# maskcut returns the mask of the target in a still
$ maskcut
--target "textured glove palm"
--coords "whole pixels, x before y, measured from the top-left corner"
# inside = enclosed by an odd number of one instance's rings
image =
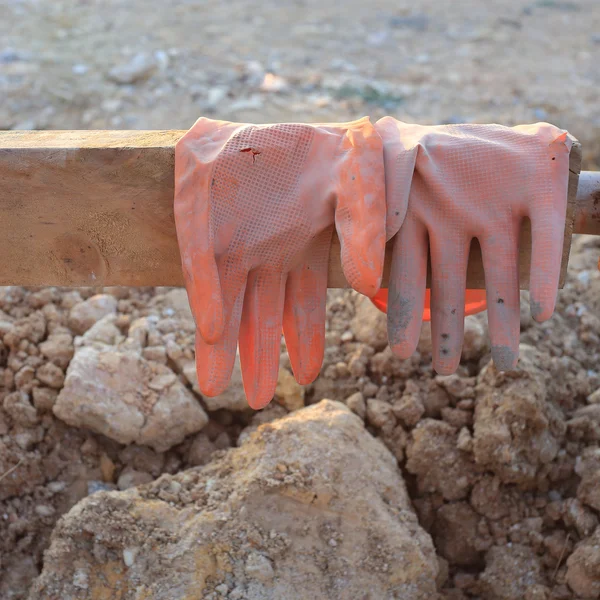
[[[472,239],[477,238],[481,247],[485,274],[489,326],[494,362],[499,369],[513,369],[517,364],[520,325],[518,259],[519,233],[523,219],[530,218],[532,233],[532,250],[530,290],[532,316],[539,321],[547,320],[553,313],[559,281],[566,212],[570,142],[566,132],[546,123],[511,128],[494,125],[423,126],[406,124],[386,116],[375,124],[384,142],[386,188],[391,214],[401,211],[410,193],[405,222],[395,224],[399,233],[394,243],[389,288],[388,315],[388,334],[391,347],[400,358],[408,358],[417,347],[421,327],[425,294],[428,254],[431,262],[431,316],[434,369],[442,374],[455,372],[460,360],[463,338],[466,277],[469,250]],[[414,172],[409,192],[406,181],[406,162],[413,160]]]
[[[368,118],[345,124],[306,125],[302,124],[252,125],[202,119],[177,143],[175,167],[175,219],[184,275],[192,312],[197,323],[196,360],[200,390],[209,397],[222,393],[228,385],[235,358],[238,341],[244,387],[249,404],[254,408],[266,406],[273,396],[277,381],[282,327],[295,376],[300,383],[310,383],[319,372],[323,360],[328,262],[331,239],[335,227],[341,242],[343,271],[352,288],[372,297],[380,286],[385,248],[386,208],[382,140]]]

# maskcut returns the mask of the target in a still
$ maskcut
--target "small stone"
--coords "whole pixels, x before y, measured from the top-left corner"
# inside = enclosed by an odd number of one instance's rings
[[[433,381],[431,381],[429,390],[427,390],[421,395],[421,400],[425,410],[425,416],[429,418],[439,418],[441,414],[441,410],[450,405],[450,399],[447,392]]]
[[[245,568],[246,575],[251,578],[256,579],[262,582],[267,582],[273,579],[274,573],[271,561],[266,557],[256,552],[252,552],[247,558]]]
[[[126,467],[118,478],[117,484],[118,490],[124,490],[148,483],[155,479],[148,473],[136,470],[129,467]]]
[[[221,103],[227,98],[228,94],[228,89],[224,87],[214,87],[209,89],[207,95],[204,105],[206,110],[212,111],[218,109]]]
[[[384,349],[388,343],[387,332],[387,319],[385,314],[375,307],[367,297],[358,297],[356,303],[356,312],[354,317],[351,322],[351,330],[356,340],[370,346],[374,349],[379,351]]]
[[[471,425],[473,420],[472,413],[473,412],[461,410],[457,408],[446,407],[441,410],[442,419],[457,429],[459,429]]]
[[[39,423],[39,417],[35,407],[31,405],[28,394],[22,391],[16,391],[5,396],[3,400],[3,407],[7,414],[15,423],[24,427],[33,427]]]
[[[345,403],[349,409],[363,419],[365,418],[366,412],[366,406],[363,394],[361,392],[357,392],[346,398]]]
[[[87,590],[89,586],[89,576],[87,571],[83,569],[77,569],[74,573],[72,582],[74,587],[81,589]]]
[[[126,566],[129,568],[134,564],[136,557],[139,552],[139,548],[133,547],[135,548],[123,548],[123,560]]]
[[[493,598],[499,600],[524,600],[529,589],[536,585],[544,584],[544,577],[539,558],[531,548],[520,544],[508,544],[504,546],[494,546],[487,553],[485,559],[486,567],[480,577],[480,596],[486,598]]]
[[[88,496],[98,492],[111,491],[115,490],[117,486],[113,484],[109,484],[101,481],[92,480],[88,482],[87,486],[87,490]]]
[[[116,468],[114,463],[106,453],[102,453],[100,460],[100,468],[104,482],[108,483],[112,483],[114,479],[115,469]]]
[[[150,346],[142,349],[142,355],[146,360],[158,362],[162,364],[167,364],[167,358],[166,349],[162,346]]]
[[[418,423],[425,412],[423,404],[417,395],[411,394],[405,394],[402,398],[394,403],[392,407],[393,412],[396,417],[409,428],[413,427]]]
[[[119,458],[120,462],[132,467],[137,470],[148,472],[157,478],[163,470],[165,461],[165,455],[157,452],[148,447],[131,444],[124,448],[119,454]]]
[[[389,19],[389,25],[393,28],[406,28],[422,32],[427,29],[429,22],[428,16],[424,14],[414,14],[416,15],[402,16],[394,16]]]
[[[25,392],[27,392],[31,390],[33,380],[35,376],[35,369],[29,365],[26,365],[22,368],[15,374],[14,381],[16,388]]]
[[[107,315],[112,313],[116,313],[117,305],[117,301],[113,296],[106,294],[101,294],[92,297],[85,301],[75,305],[70,312],[68,322],[69,326],[76,334],[81,335],[87,331],[95,323]]]
[[[418,488],[421,494],[425,493],[438,492],[447,500],[451,501],[463,499],[467,496],[473,481],[475,470],[473,461],[470,455],[460,451],[457,446],[458,435],[455,428],[444,422],[432,419],[422,419],[412,431],[406,450],[407,460],[406,467],[409,472],[417,476]]]
[[[63,492],[67,486],[66,482],[62,481],[56,481],[48,483],[47,487],[48,491],[52,494],[55,494]]]
[[[396,425],[396,420],[390,404],[386,402],[372,398],[367,400],[367,409],[366,413],[367,419],[371,425],[380,428],[385,426],[392,427]]]
[[[55,404],[58,394],[57,390],[44,387],[37,387],[32,390],[33,403],[37,410],[41,412],[50,412]]]
[[[59,389],[63,387],[65,379],[64,373],[60,367],[52,363],[46,363],[39,368],[36,373],[37,379],[42,383],[53,389]]]
[[[217,450],[217,448],[205,433],[201,432],[195,436],[193,441],[188,451],[187,458],[187,462],[192,466],[200,466],[209,462],[212,454]]]
[[[113,67],[107,74],[108,79],[119,84],[133,84],[150,78],[157,70],[159,66],[155,57],[142,53],[138,53],[129,62]]]
[[[590,538],[585,539],[578,543],[573,552],[568,558],[566,562],[567,568],[566,577],[566,581],[569,587],[579,596],[583,598],[596,598],[600,597],[600,530],[596,530]]]
[[[258,93],[247,98],[241,98],[235,101],[230,104],[229,109],[232,112],[252,110],[260,110],[264,108],[264,102]]]
[[[365,398],[372,398],[376,396],[379,388],[376,384],[370,381],[366,382],[363,388],[362,392]]]
[[[111,313],[103,317],[95,323],[84,333],[82,338],[78,341],[84,345],[95,345],[99,344],[108,345],[115,345],[122,341],[123,337],[119,329],[116,324],[118,318],[116,314]]]
[[[215,591],[217,592],[222,596],[226,596],[229,590],[228,586],[224,583],[215,587]]]
[[[439,553],[454,564],[462,566],[475,566],[481,561],[481,550],[477,544],[479,538],[478,527],[480,517],[467,502],[455,502],[443,505],[437,512],[433,532],[436,547]]]
[[[43,355],[50,361],[65,370],[74,354],[73,342],[73,338],[71,334],[67,332],[60,332],[62,333],[51,334],[46,341],[42,342],[39,347]]]
[[[55,510],[53,506],[47,505],[37,505],[35,508],[35,513],[39,516],[43,518],[46,518],[51,517],[55,514]]]
[[[304,387],[297,383],[292,373],[284,368],[280,368],[278,378],[275,394],[277,400],[286,407],[289,411],[297,410],[304,407],[304,400],[305,392]]]
[[[587,402],[590,404],[600,404],[600,388],[594,392],[587,397]]]
[[[89,70],[89,66],[84,64],[76,64],[72,66],[72,71],[73,73],[78,75],[82,75],[86,74]]]
[[[158,451],[164,451],[181,442],[187,435],[197,432],[207,424],[208,417],[194,396],[166,366],[146,361],[135,351],[118,351],[109,346],[100,348],[85,346],[78,349],[69,367],[64,386],[53,409],[55,415],[72,426],[86,427],[123,444],[135,443],[149,446]],[[160,382],[158,391],[149,387],[148,382]]]
[[[463,427],[460,431],[457,440],[457,448],[462,451],[467,452],[471,452],[473,448],[473,440],[470,432],[467,427]]]

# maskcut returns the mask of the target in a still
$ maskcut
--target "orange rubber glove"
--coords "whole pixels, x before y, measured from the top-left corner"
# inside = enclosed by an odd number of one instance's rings
[[[175,220],[187,292],[197,327],[196,361],[200,390],[207,396],[216,396],[226,390],[234,363],[238,341],[245,392],[250,406],[259,410],[272,400],[277,382],[282,326],[295,376],[300,383],[309,383],[318,375],[323,361],[328,261],[332,234],[335,226],[342,246],[341,259],[346,279],[353,288],[370,297],[380,289],[386,238],[386,204],[382,140],[367,117],[351,123],[307,125],[299,124],[250,125],[201,118],[177,144],[175,155]]]
[[[394,244],[389,288],[388,333],[391,348],[400,358],[408,358],[417,347],[423,316],[428,252],[432,265],[431,314],[434,369],[441,374],[453,374],[460,361],[463,338],[467,261],[472,238],[477,238],[481,246],[485,273],[489,328],[494,362],[500,370],[513,369],[517,364],[520,327],[518,262],[518,240],[522,219],[530,218],[532,230],[532,252],[530,290],[532,317],[538,321],[547,320],[554,311],[560,272],[566,212],[570,142],[566,132],[546,123],[509,128],[496,125],[423,126],[406,124],[386,116],[375,124],[384,142],[388,204],[393,207],[396,196],[401,203],[406,192],[402,181],[395,176],[394,161],[408,152],[417,154],[407,213]]]

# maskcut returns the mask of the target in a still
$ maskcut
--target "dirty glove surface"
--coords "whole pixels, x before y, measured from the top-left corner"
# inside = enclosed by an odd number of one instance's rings
[[[553,314],[559,281],[566,213],[570,142],[566,132],[546,123],[511,128],[495,125],[420,126],[406,124],[386,116],[375,124],[384,142],[388,203],[393,208],[396,197],[402,205],[406,191],[390,165],[406,154],[416,155],[407,213],[394,243],[389,289],[388,334],[391,347],[400,358],[408,358],[414,351],[418,343],[423,314],[428,254],[432,267],[431,314],[434,367],[439,374],[449,374],[455,371],[460,361],[463,338],[467,262],[471,239],[477,238],[481,247],[485,274],[489,328],[494,362],[499,369],[513,369],[517,364],[520,328],[518,260],[519,231],[524,218],[530,218],[532,231],[532,252],[530,290],[532,316],[539,322],[548,319]]]
[[[196,360],[200,390],[209,397],[222,393],[227,387],[235,359],[238,340],[244,386],[249,404],[254,408],[264,407],[272,399],[277,382],[282,326],[295,376],[300,383],[309,383],[317,376],[323,360],[328,262],[331,239],[335,227],[340,238],[342,265],[347,281],[356,290],[370,297],[376,293],[381,283],[386,237],[386,207],[382,140],[368,118],[345,124],[300,124],[248,125],[200,118],[175,147],[175,220],[187,291],[197,327]]]

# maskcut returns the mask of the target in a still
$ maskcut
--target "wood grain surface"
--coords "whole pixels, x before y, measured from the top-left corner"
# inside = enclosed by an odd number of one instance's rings
[[[174,145],[185,131],[2,131],[0,135],[0,285],[43,286],[91,286],[110,285],[133,286],[182,286],[183,282],[173,214],[174,170]],[[596,192],[600,198],[600,178],[596,181],[594,173],[585,173],[578,193],[578,182],[581,160],[581,147],[575,139],[571,153],[569,195],[560,286],[565,282],[572,231],[600,235],[600,218],[594,218]],[[485,286],[480,250],[476,242],[471,251],[468,273],[468,286],[474,290]],[[529,282],[530,232],[527,223],[522,232],[520,252],[521,287],[526,290]],[[339,256],[339,242],[336,236],[331,252],[329,274],[329,287],[346,287]],[[391,255],[389,251],[386,255],[386,278]]]

